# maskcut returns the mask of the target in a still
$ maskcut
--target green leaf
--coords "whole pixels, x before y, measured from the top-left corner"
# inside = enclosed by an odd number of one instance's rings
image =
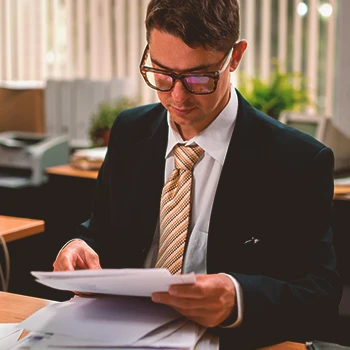
[[[306,86],[306,81],[301,75],[294,73],[283,73],[277,68],[271,75],[268,81],[265,82],[258,78],[249,78],[243,74],[241,76],[240,83],[238,87],[243,96],[257,109],[272,117],[277,119],[282,111],[289,110],[300,111],[304,109],[311,103]]]
[[[102,102],[99,106],[98,111],[92,117],[90,126],[89,131],[89,135],[94,147],[95,146],[100,146],[99,138],[101,138],[102,133],[106,130],[110,130],[116,118],[123,110],[131,108],[137,106],[137,101],[126,97],[122,97],[114,101]]]

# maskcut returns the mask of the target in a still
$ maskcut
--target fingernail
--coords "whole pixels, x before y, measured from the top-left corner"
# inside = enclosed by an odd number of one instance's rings
[[[170,287],[168,291],[170,293],[168,294],[175,295],[178,293],[178,289],[175,287]]]

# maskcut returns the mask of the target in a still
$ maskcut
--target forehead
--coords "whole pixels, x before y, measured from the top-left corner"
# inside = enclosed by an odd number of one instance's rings
[[[150,35],[149,46],[149,51],[151,58],[163,66],[175,71],[186,71],[201,66],[210,66],[218,63],[223,57],[223,53],[208,50],[201,46],[201,47],[192,48],[188,46],[179,38],[170,34],[154,29],[153,29]]]

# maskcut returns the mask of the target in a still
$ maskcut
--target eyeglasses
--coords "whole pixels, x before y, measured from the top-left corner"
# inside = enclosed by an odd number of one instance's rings
[[[140,72],[148,86],[158,91],[167,92],[171,91],[174,87],[176,80],[180,80],[186,90],[193,94],[202,95],[210,94],[215,92],[219,78],[229,65],[234,47],[232,48],[224,58],[224,61],[221,67],[218,71],[203,73],[191,73],[177,74],[173,72],[153,68],[143,65],[146,63],[149,53],[149,46],[147,45],[144,51],[140,65]]]

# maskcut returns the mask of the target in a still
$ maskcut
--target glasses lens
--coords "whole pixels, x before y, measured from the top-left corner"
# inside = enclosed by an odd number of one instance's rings
[[[171,76],[164,74],[147,71],[146,74],[147,79],[150,84],[156,88],[160,90],[170,90],[172,87],[173,80]]]
[[[215,87],[215,81],[213,78],[206,76],[186,76],[184,80],[189,89],[196,93],[209,93],[213,91]]]

